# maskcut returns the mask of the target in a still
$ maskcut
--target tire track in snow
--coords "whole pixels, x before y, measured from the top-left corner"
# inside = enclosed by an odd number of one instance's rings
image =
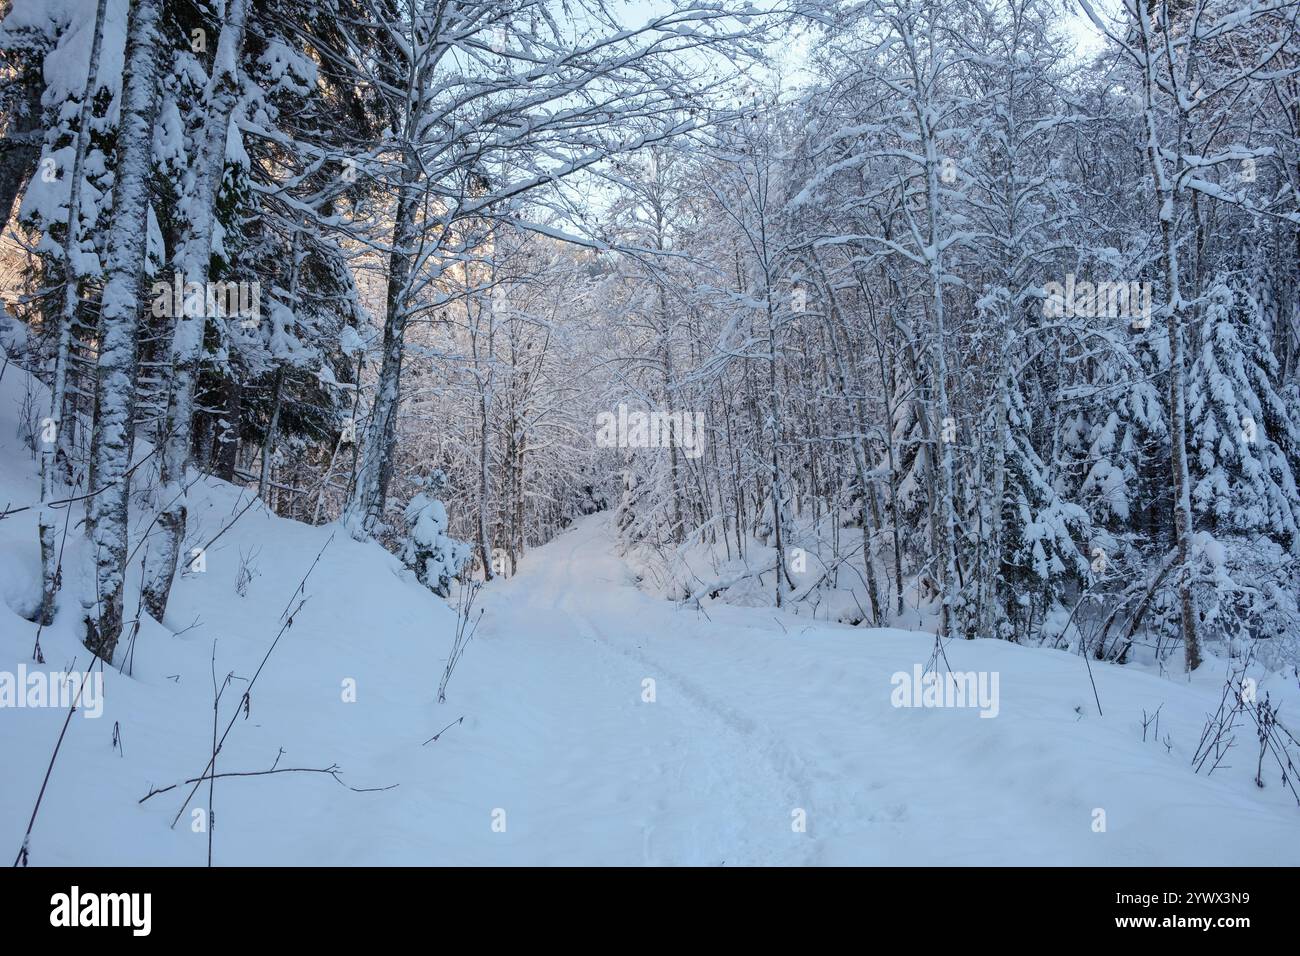
[[[599,600],[592,601],[592,588],[604,586],[627,590],[638,603],[652,600],[619,580],[622,563],[612,559],[613,579],[592,573],[611,562],[607,540],[579,533],[563,560],[546,560],[542,566],[520,575],[521,602],[563,614],[606,664],[601,668],[612,680],[628,682],[629,692],[640,691],[642,677],[653,677],[699,721],[656,702],[655,723],[669,716],[673,729],[647,739],[645,722],[627,721],[628,739],[634,739],[662,771],[659,778],[666,781],[675,765],[676,785],[686,784],[688,766],[694,770],[695,795],[715,805],[727,806],[725,839],[718,847],[723,862],[810,863],[819,855],[817,843],[808,833],[795,833],[791,826],[795,808],[806,808],[812,791],[805,762],[766,726],[629,643],[633,638],[610,638],[610,626],[603,618],[627,618],[626,608],[607,607],[602,615]],[[652,809],[657,818],[644,828],[643,862],[681,862],[675,859],[657,860],[656,833],[671,828],[668,792],[661,792]],[[669,611],[654,604],[653,612]]]
[[[736,803],[751,802],[756,778],[766,778],[758,805],[770,807],[770,814],[757,814],[771,817],[771,834],[796,835],[790,828],[793,809],[806,808],[810,788],[803,762],[767,727],[706,691],[697,684],[639,650],[612,639],[588,616],[581,619],[595,646],[638,667],[641,677],[655,677],[657,692],[664,688],[676,692],[687,707],[717,729],[709,740],[725,742],[724,750],[736,763],[730,768],[710,767],[723,783],[746,794]],[[806,833],[798,835],[810,844],[798,854],[799,860],[784,859],[783,862],[813,863],[818,852]],[[777,839],[765,840],[744,841],[755,847],[759,857],[771,856],[778,843]],[[691,737],[699,733],[692,723]]]

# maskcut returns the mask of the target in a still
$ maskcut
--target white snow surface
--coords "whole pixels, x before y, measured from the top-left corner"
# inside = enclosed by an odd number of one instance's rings
[[[592,516],[525,558],[519,576],[485,586],[483,620],[439,704],[436,687],[452,641],[454,614],[375,543],[357,543],[335,526],[311,527],[272,516],[255,506],[207,552],[205,572],[179,578],[166,622],[146,622],[135,643],[131,676],[108,670],[102,717],[73,716],[30,840],[31,865],[205,864],[208,841],[187,812],[171,827],[188,785],[138,803],[149,790],[195,777],[207,762],[212,736],[212,654],[218,676],[251,677],[303,572],[333,535],[305,590],[309,599],[272,655],[217,760],[220,773],[281,767],[340,767],[346,784],[379,792],[355,792],[315,773],[225,778],[215,784],[213,846],[216,865],[805,864],[1295,865],[1300,862],[1300,811],[1273,774],[1257,789],[1252,734],[1242,729],[1227,769],[1196,775],[1189,764],[1207,713],[1216,708],[1226,664],[1212,660],[1191,679],[1093,663],[1104,716],[1099,716],[1083,658],[995,641],[956,642],[946,648],[954,669],[999,673],[999,714],[986,720],[974,709],[910,709],[891,706],[891,676],[928,660],[932,635],[811,622],[762,609],[709,605],[697,612],[640,592],[614,548],[607,515]],[[0,850],[16,854],[66,712],[58,708],[0,708]],[[25,619],[40,591],[35,509],[0,520],[0,672],[30,668],[36,627]],[[0,503],[27,504],[38,496],[36,461],[14,434],[24,374],[11,365],[0,382]],[[41,635],[48,671],[86,665],[88,654],[77,642],[74,571],[83,535],[73,526],[65,559],[65,592],[57,621]],[[252,494],[213,480],[191,494],[191,539],[207,540]],[[1295,679],[1274,674],[1261,684],[1293,717],[1300,707]],[[234,589],[241,554],[257,548],[257,575],[242,598]],[[1143,740],[1141,717],[1160,708],[1160,739]],[[222,702],[223,729],[245,686],[237,681]],[[135,612],[138,556],[128,581],[128,618]],[[1095,809],[1106,811],[1106,832],[1094,832]],[[355,680],[356,702],[344,702],[346,680]],[[643,701],[646,678],[654,680],[655,701]],[[205,783],[190,808],[208,802]],[[135,511],[133,535],[148,523]]]

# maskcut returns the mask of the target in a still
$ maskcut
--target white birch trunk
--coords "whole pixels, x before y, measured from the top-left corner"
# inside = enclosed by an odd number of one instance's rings
[[[105,662],[111,660],[122,628],[124,575],[128,551],[129,470],[133,439],[132,414],[140,307],[139,290],[145,256],[153,124],[158,101],[157,76],[161,0],[136,0],[130,10],[118,145],[118,159],[107,254],[107,279],[102,297],[100,348],[96,374],[95,451],[93,464],[98,493],[91,499],[93,584],[94,594],[82,600],[88,608],[85,620],[85,645]]]

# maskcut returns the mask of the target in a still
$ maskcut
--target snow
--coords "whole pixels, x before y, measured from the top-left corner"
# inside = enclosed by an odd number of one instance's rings
[[[212,655],[218,677],[250,678],[279,628],[279,615],[317,554],[304,605],[271,655],[217,761],[222,772],[282,767],[339,768],[350,789],[318,773],[217,780],[213,837],[216,864],[1062,864],[1295,864],[1300,862],[1300,811],[1272,777],[1256,789],[1246,741],[1233,767],[1197,776],[1189,765],[1205,716],[1216,707],[1225,666],[1212,660],[1190,680],[1093,662],[1101,717],[1081,657],[997,641],[955,642],[945,649],[954,670],[998,674],[997,718],[984,720],[977,709],[894,708],[891,679],[927,662],[932,635],[817,623],[764,609],[705,604],[707,614],[642,593],[613,547],[608,513],[587,517],[549,544],[524,556],[519,576],[485,586],[486,612],[439,705],[436,686],[453,639],[455,614],[377,544],[271,516],[255,505],[208,551],[203,572],[182,575],[163,625],[146,620],[133,648],[131,676],[107,669],[102,717],[73,719],[32,834],[31,864],[204,864],[207,841],[187,812],[169,829],[188,786],[138,802],[148,791],[196,776],[207,761],[212,735]],[[8,846],[16,852],[65,713],[56,708],[0,710],[0,819]],[[40,591],[34,510],[0,520],[0,670],[31,669],[35,626],[23,619]],[[34,458],[13,436],[25,381],[12,365],[0,381],[0,499],[20,506],[39,495]],[[250,492],[205,479],[191,492],[191,538],[208,541],[247,502]],[[77,644],[75,603],[65,596],[62,614],[40,637],[48,669],[83,667],[88,654]],[[1260,685],[1290,712],[1300,706],[1297,684],[1274,675]],[[242,555],[250,555],[256,574],[243,597],[235,590]],[[1143,740],[1141,717],[1160,708],[1160,740]],[[245,685],[237,679],[222,701],[223,728]],[[134,613],[138,563],[127,586],[128,618]],[[1106,810],[1107,832],[1093,832],[1096,808]]]
[[[453,580],[470,557],[470,547],[465,543],[454,540],[446,534],[447,514],[444,503],[423,493],[416,493],[405,508],[404,517],[408,532],[400,554],[403,563],[414,571],[418,580],[439,595],[449,597]],[[438,471],[428,486],[434,493],[446,483],[445,475]]]

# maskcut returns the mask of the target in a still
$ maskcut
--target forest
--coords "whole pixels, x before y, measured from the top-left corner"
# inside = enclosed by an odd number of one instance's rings
[[[986,640],[1072,654],[1087,707],[1105,704],[1090,668],[1139,668],[1186,683],[1211,669],[1294,788],[1296,740],[1244,687],[1245,673],[1300,675],[1300,1],[1267,0],[4,0],[0,25],[0,379],[17,433],[0,487],[6,575],[15,653],[40,661],[45,634],[76,634],[66,653],[120,669],[142,630],[188,637],[190,588],[219,564],[241,598],[259,573],[240,526],[274,517],[389,552],[393,568],[464,616],[473,600],[528,575],[593,574],[556,556],[598,522],[620,562],[615,578],[694,621],[725,606],[863,638],[887,629],[925,634],[920,662]],[[313,536],[267,605],[267,626],[320,543]],[[233,489],[229,514],[214,519],[209,488]],[[358,569],[350,597],[378,603]]]

